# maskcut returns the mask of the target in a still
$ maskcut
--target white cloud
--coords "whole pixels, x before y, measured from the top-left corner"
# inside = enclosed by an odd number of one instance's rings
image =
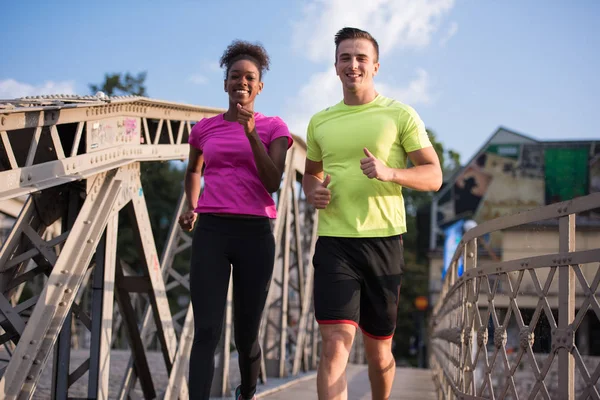
[[[8,79],[4,80],[0,80],[0,99],[10,99],[28,96],[55,94],[75,94],[74,81],[63,81],[57,82],[51,81],[47,81],[40,85],[34,85],[17,81],[13,79]]]
[[[206,69],[213,72],[217,72],[221,71],[221,68],[218,62],[214,61],[204,63],[206,64]]]
[[[190,75],[189,81],[193,83],[198,85],[202,85],[208,83],[208,80],[206,76],[199,74],[195,74],[191,76]]]
[[[377,84],[375,85],[378,91],[387,97],[393,98],[403,103],[413,105],[427,105],[432,104],[435,100],[436,95],[431,92],[431,84],[429,74],[424,69],[416,69],[417,77],[408,83],[407,87],[393,87],[383,83]]]
[[[454,0],[371,0],[367,2],[363,0],[313,0],[305,7],[302,19],[293,24],[293,44],[295,49],[305,55],[314,62],[327,61],[334,62],[334,45],[333,40],[335,32],[345,26],[352,26],[369,31],[378,41],[380,45],[380,53],[385,54],[397,48],[419,48],[426,47],[430,42],[433,33],[437,31],[441,19],[454,5]]]
[[[443,46],[458,32],[458,23],[456,22],[452,22],[445,34],[441,39],[440,41],[440,45]]]
[[[221,70],[218,62],[209,61],[202,62],[201,72],[193,74],[188,78],[188,81],[198,85],[203,85],[207,84],[212,77],[216,72],[220,72]]]
[[[331,67],[325,71],[318,73],[312,75],[307,83],[300,89],[298,94],[291,99],[287,101],[284,115],[290,131],[300,136],[305,137],[307,127],[311,116],[315,113],[327,107],[335,104],[341,101],[341,97],[342,89],[340,81],[335,72],[335,68]]]
[[[342,88],[341,83],[335,72],[334,66],[325,71],[314,74],[293,99],[287,101],[284,114],[284,118],[289,127],[291,132],[302,137],[306,137],[306,130],[311,116],[317,112],[336,104],[342,100]],[[416,78],[411,81],[404,87],[397,87],[384,83],[375,82],[375,87],[380,94],[410,105],[430,104],[435,100],[435,96],[431,93],[429,74],[424,69],[418,69]]]
[[[370,32],[379,41],[381,55],[398,50],[413,48],[426,48],[431,42],[434,34],[440,27],[443,19],[455,5],[453,0],[345,0],[310,0],[304,9],[300,19],[293,23],[292,43],[295,50],[302,56],[316,63],[332,65],[334,61],[334,34],[344,26],[353,26]],[[287,100],[284,115],[292,132],[304,137],[309,119],[315,113],[342,100],[342,88],[333,66],[324,71],[312,75],[296,96]],[[376,79],[375,86],[379,93],[410,105],[432,104],[437,96],[432,93],[430,77],[425,70],[416,68],[416,77],[404,86],[391,85]],[[450,28],[455,32],[458,27],[455,22]]]

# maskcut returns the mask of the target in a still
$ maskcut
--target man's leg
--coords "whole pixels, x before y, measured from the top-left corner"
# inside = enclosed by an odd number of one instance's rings
[[[345,369],[349,358],[349,354],[358,324],[360,305],[360,279],[352,267],[352,260],[348,258],[348,249],[353,249],[353,242],[347,239],[328,237],[320,237],[316,244],[313,262],[315,272],[314,281],[314,300],[315,316],[319,324],[322,338],[322,344],[317,379],[318,396],[319,400],[347,400],[347,389]]]
[[[346,400],[348,397],[347,391],[346,370],[349,355],[356,331],[356,327],[354,325],[342,323],[343,324],[321,324],[320,329],[322,340],[322,347],[318,369],[317,378],[317,388],[319,400]]]
[[[386,400],[390,398],[393,383],[395,374],[395,360],[391,350],[392,348],[392,339],[376,339],[363,334],[364,344],[368,367],[369,379],[371,384],[372,400]]]
[[[365,241],[366,254],[363,284],[361,288],[361,311],[360,326],[363,331],[365,348],[369,369],[369,375],[373,400],[388,400],[391,393],[395,372],[395,362],[392,352],[392,342],[395,329],[402,274],[403,260],[403,250],[400,237],[396,236]]]

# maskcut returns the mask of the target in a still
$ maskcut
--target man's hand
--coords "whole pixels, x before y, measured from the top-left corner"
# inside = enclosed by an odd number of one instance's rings
[[[193,210],[191,210],[186,212],[179,216],[178,222],[181,228],[186,231],[190,231],[193,229],[195,221],[196,221],[197,215]]]
[[[237,122],[241,124],[244,128],[246,135],[250,135],[254,131],[255,127],[255,123],[254,114],[253,110],[248,110],[238,103],[237,106],[238,113],[237,114]]]
[[[331,176],[327,175],[322,183],[315,188],[307,197],[307,201],[311,204],[318,209],[325,209],[329,203],[331,199],[331,191],[327,187],[331,180]]]
[[[384,182],[389,181],[393,178],[392,175],[392,169],[388,167],[382,162],[374,156],[370,152],[366,147],[363,150],[366,156],[366,157],[360,160],[361,168],[364,174],[370,179],[376,178],[377,179]]]

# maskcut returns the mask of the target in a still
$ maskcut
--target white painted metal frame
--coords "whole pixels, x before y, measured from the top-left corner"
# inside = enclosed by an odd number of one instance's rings
[[[44,97],[15,100],[0,106],[0,209],[17,217],[14,227],[0,251],[0,343],[10,350],[8,364],[0,367],[0,398],[24,399],[33,397],[42,371],[55,348],[53,397],[66,399],[71,385],[88,371],[88,398],[108,398],[111,348],[117,329],[125,329],[132,357],[122,382],[119,398],[135,397],[134,386],[139,381],[144,397],[187,398],[187,367],[193,334],[193,319],[190,305],[172,316],[167,299],[168,292],[177,287],[189,290],[189,275],[174,268],[174,258],[192,245],[190,236],[180,230],[176,222],[184,200],[182,196],[174,212],[168,239],[161,257],[157,254],[140,179],[140,161],[186,160],[188,151],[187,138],[194,122],[223,111],[135,97]],[[300,138],[295,137],[295,145],[289,150],[283,184],[277,196],[279,216],[273,227],[277,243],[276,268],[260,337],[263,344],[263,382],[270,376],[288,376],[316,368],[319,337],[312,313],[312,254],[316,237],[315,211],[304,202],[299,185],[304,166],[305,146]],[[142,275],[133,275],[120,259],[116,249],[119,213],[124,208],[128,209],[141,244]],[[71,322],[74,317],[91,332],[90,357],[69,374]],[[170,380],[166,388],[155,388],[145,354],[154,337],[159,342]],[[229,306],[224,333],[221,368],[214,378],[220,382],[216,394],[225,395],[231,390],[228,371],[231,334],[231,310]],[[21,298],[25,285],[35,293],[27,300]],[[146,310],[138,309],[140,295],[149,300]],[[86,295],[92,299],[90,306],[85,304]],[[113,324],[115,315],[121,323]],[[294,318],[294,326],[287,325]]]
[[[431,320],[431,363],[439,397],[446,399],[518,398],[573,399],[600,398],[600,365],[590,372],[575,342],[575,335],[587,311],[592,310],[600,320],[600,306],[597,295],[600,278],[600,247],[588,250],[575,250],[576,214],[600,208],[600,192],[590,195],[501,218],[481,224],[466,233],[455,252]],[[545,220],[558,220],[559,249],[557,253],[481,265],[477,263],[477,239],[491,232]],[[528,325],[524,322],[519,305],[520,286],[526,273],[530,275],[539,300]],[[552,331],[552,351],[543,360],[532,349],[536,339],[533,333],[543,314],[548,321]],[[518,393],[515,374],[521,364],[532,370],[536,381],[527,393]],[[507,326],[513,318],[519,329],[519,347],[510,358],[507,349]],[[548,300],[548,294],[554,279],[558,279],[558,318],[556,321]],[[494,300],[509,296],[509,305],[502,319]],[[491,317],[494,325],[493,352],[488,355],[488,321]],[[577,280],[586,298],[576,308],[575,286]],[[464,261],[465,268],[462,277],[456,276],[459,259]],[[541,281],[538,272],[542,267],[550,271],[545,281]],[[553,366],[557,371],[558,382],[553,382],[549,372]],[[592,284],[587,281],[584,267],[594,276]],[[499,383],[493,379],[494,372],[504,378]],[[504,285],[506,293],[499,293],[500,284]],[[583,382],[576,391],[576,378]]]

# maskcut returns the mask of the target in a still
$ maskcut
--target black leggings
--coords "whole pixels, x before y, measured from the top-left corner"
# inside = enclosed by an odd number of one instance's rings
[[[194,339],[190,357],[189,380],[190,399],[197,400],[209,399],[214,370],[214,355],[221,336],[231,268],[233,266],[233,295],[235,343],[238,351],[241,380],[241,391],[244,398],[250,398],[255,394],[260,367],[261,350],[258,340],[258,333],[274,266],[275,243],[269,219],[265,218],[244,218],[224,217],[207,214],[200,214],[193,238],[190,278],[190,290],[194,316]]]

